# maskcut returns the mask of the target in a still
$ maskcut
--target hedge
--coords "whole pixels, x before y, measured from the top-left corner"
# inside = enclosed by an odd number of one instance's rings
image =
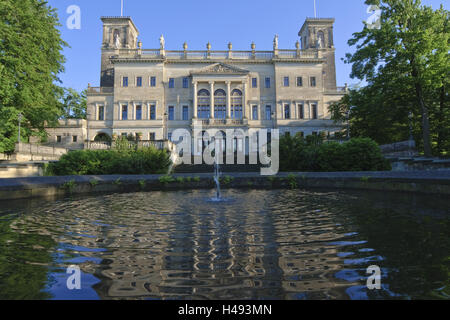
[[[355,138],[343,143],[333,142],[325,142],[321,141],[320,137],[308,137],[305,139],[300,136],[283,136],[280,140],[280,167],[281,171],[327,172],[356,171],[387,171],[391,170],[390,162],[384,158],[377,143],[368,138]]]
[[[48,165],[46,169],[46,175],[66,176],[67,175],[101,175],[124,174],[157,174],[166,173],[171,163],[169,153],[165,150],[159,150],[152,147],[135,150],[126,151],[110,150],[87,150],[73,151],[61,157],[59,161]]]

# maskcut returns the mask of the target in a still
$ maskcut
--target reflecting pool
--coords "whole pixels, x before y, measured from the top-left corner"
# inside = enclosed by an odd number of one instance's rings
[[[48,200],[44,199],[0,202],[0,298],[5,299],[446,299],[450,298],[450,212],[448,200],[440,197],[390,193],[342,191],[259,190],[223,190],[223,202],[210,201],[216,191],[195,191],[115,194]],[[381,290],[367,289],[367,268],[373,264],[381,268]],[[69,290],[67,267],[77,265],[81,271],[81,290]]]

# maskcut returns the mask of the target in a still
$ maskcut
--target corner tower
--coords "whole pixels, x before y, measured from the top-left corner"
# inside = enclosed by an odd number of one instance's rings
[[[101,72],[100,87],[114,87],[114,69],[110,61],[110,56],[118,54],[120,49],[137,49],[137,38],[139,33],[135,25],[130,17],[102,17],[101,19],[103,23],[103,35],[101,61]]]
[[[326,63],[323,70],[323,76],[325,89],[332,90],[336,90],[337,87],[336,82],[336,71],[333,27],[335,20],[332,18],[307,18],[298,34],[301,38],[302,50],[318,50],[322,57],[326,59]]]

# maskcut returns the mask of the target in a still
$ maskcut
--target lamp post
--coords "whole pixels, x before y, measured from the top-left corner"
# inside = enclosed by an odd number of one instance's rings
[[[19,123],[18,132],[18,142],[20,145],[21,141],[21,122],[23,118],[23,114],[21,113],[19,113],[18,116],[18,125]]]

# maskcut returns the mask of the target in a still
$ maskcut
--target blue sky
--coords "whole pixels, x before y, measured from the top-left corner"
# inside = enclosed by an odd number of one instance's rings
[[[212,45],[212,50],[227,50],[227,43],[232,41],[234,50],[250,50],[250,44],[254,40],[257,50],[272,50],[274,34],[279,34],[279,47],[285,49],[295,49],[295,42],[299,39],[298,33],[306,17],[314,17],[314,0],[228,0],[224,1],[210,0],[167,0],[163,1],[143,0],[124,0],[124,16],[131,16],[140,32],[139,38],[143,43],[144,49],[159,48],[159,38],[162,33],[165,37],[167,50],[182,50],[182,45],[186,40],[190,50],[205,50],[208,40]],[[63,51],[67,61],[65,65],[65,73],[60,75],[63,86],[83,90],[89,82],[93,86],[99,86],[100,70],[100,49],[102,41],[102,29],[101,16],[120,16],[120,0],[48,0],[49,4],[58,10],[61,26],[62,37],[71,46]],[[359,81],[349,78],[351,66],[344,64],[340,59],[353,50],[347,44],[353,33],[362,30],[364,20],[370,18],[363,0],[317,0],[317,12],[319,17],[332,17],[336,18],[335,29],[335,39],[338,87],[346,83],[355,84]],[[81,30],[71,30],[66,27],[66,21],[70,15],[66,12],[69,5],[78,5],[81,10]],[[424,0],[422,4],[431,5],[437,9],[444,0]],[[448,4],[443,5],[448,9]]]

